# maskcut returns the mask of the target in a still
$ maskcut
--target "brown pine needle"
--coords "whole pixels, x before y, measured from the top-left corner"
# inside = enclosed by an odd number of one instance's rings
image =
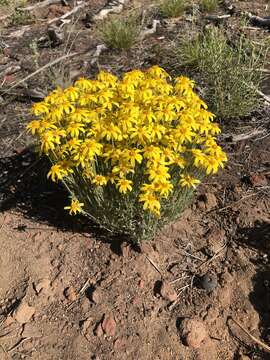
[[[237,321],[234,318],[230,317],[229,316],[228,321],[230,320],[234,322],[240,329],[256,343],[260,346],[265,350],[269,352],[270,352],[270,347],[266,344],[260,340],[255,337],[247,330]]]

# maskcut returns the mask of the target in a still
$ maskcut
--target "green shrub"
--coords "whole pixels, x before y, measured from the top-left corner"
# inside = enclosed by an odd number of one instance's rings
[[[138,37],[140,31],[140,27],[138,23],[138,19],[133,16],[131,18],[125,19],[112,19],[107,21],[99,27],[99,33],[101,38],[108,47],[114,49],[121,49],[126,50],[132,47],[136,41]]]
[[[205,96],[211,109],[219,118],[230,118],[246,116],[259,105],[259,100],[257,92],[261,79],[261,75],[258,69],[261,68],[265,58],[266,50],[262,48],[257,50],[246,40],[242,37],[237,40],[233,45],[230,45],[224,31],[214,28],[202,35],[198,35],[189,41],[185,40],[180,42],[177,51],[181,66],[185,66],[189,71],[196,72],[201,81],[205,86]]]
[[[200,5],[200,6],[202,10],[202,11],[211,12],[215,11],[217,9],[219,1],[217,0],[201,0]]]
[[[163,1],[160,5],[160,11],[163,17],[169,18],[176,17],[182,15],[186,8],[187,4],[186,5],[186,0],[163,0]]]

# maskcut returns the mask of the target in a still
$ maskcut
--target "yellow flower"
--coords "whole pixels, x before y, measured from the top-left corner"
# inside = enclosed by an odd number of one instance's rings
[[[78,189],[78,198],[83,198],[80,194],[105,197],[113,183],[118,191],[112,192],[112,196],[132,192],[143,205],[143,209],[160,216],[162,201],[182,189],[176,185],[179,180],[181,187],[194,189],[200,182],[199,178],[216,173],[219,169],[224,167],[227,157],[217,142],[216,135],[220,133],[219,125],[214,122],[215,115],[207,110],[207,106],[194,91],[195,83],[187,77],[179,76],[173,81],[165,70],[158,66],[153,66],[144,72],[136,69],[125,73],[121,79],[106,71],[99,72],[96,79],[80,79],[65,89],[58,88],[53,91],[42,101],[33,105],[32,112],[37,117],[27,125],[27,129],[38,138],[40,150],[54,162],[47,176],[54,181],[77,182],[73,189]],[[68,209],[72,213],[78,213],[82,205],[75,197]],[[94,185],[101,187],[94,192]],[[126,196],[126,202],[131,199]]]
[[[196,187],[200,182],[200,180],[195,178],[190,175],[183,175],[183,174],[179,177],[181,178],[179,182],[182,187],[186,187],[191,188],[191,187],[196,188]]]
[[[123,152],[123,157],[130,163],[131,167],[135,167],[136,163],[136,162],[140,164],[142,162],[143,158],[141,154],[140,155],[141,151],[138,149],[127,149],[127,150]]]
[[[70,122],[66,130],[68,135],[69,133],[71,137],[79,138],[80,132],[82,133],[86,132],[85,131],[84,125],[78,122]]]
[[[117,181],[117,185],[116,185],[118,188],[119,192],[125,194],[129,191],[132,191],[132,181],[130,180],[124,179],[126,178],[122,178]]]
[[[92,183],[98,186],[103,186],[107,184],[107,180],[105,176],[101,175],[97,175],[92,179]]]
[[[82,208],[84,205],[85,204],[80,202],[76,199],[72,199],[70,206],[68,206],[64,207],[65,210],[69,210],[69,214],[72,215],[72,214],[76,215],[78,213],[82,212]]]
[[[159,217],[160,215],[160,210],[161,206],[157,196],[150,192],[146,192],[139,195],[139,202],[143,202],[143,209],[151,211],[152,213]]]
[[[168,181],[161,181],[153,183],[155,191],[157,191],[163,197],[168,197],[169,195],[173,190],[173,185]]]
[[[68,173],[69,172],[65,169],[59,164],[54,164],[56,165],[53,165],[47,175],[48,179],[49,177],[53,180],[51,181],[57,182],[55,181],[62,180]]]
[[[162,181],[160,182],[165,181],[171,177],[169,173],[168,172],[168,167],[161,165],[157,164],[156,166],[151,166],[153,167],[149,168],[147,172],[149,175],[148,177],[149,181],[155,181],[157,182]]]
[[[44,114],[48,114],[49,112],[49,105],[47,103],[43,102],[38,102],[40,103],[35,103],[32,107],[32,112],[33,112],[35,116],[39,116]]]
[[[31,121],[27,126],[27,128],[30,132],[31,130],[32,135],[35,135],[41,127],[41,124],[39,120],[35,120]]]

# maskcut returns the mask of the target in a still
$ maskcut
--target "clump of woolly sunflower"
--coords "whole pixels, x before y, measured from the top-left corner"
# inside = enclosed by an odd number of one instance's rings
[[[128,235],[136,241],[153,237],[159,227],[176,218],[187,204],[197,186],[205,176],[217,173],[227,160],[226,155],[216,141],[216,135],[221,132],[218,124],[214,122],[214,115],[207,110],[207,106],[194,91],[194,82],[186,77],[171,78],[165,70],[156,65],[145,71],[135,70],[125,73],[121,79],[108,72],[101,71],[95,80],[82,78],[76,81],[74,85],[65,89],[58,88],[50,93],[43,101],[33,105],[32,112],[37,118],[28,124],[29,130],[37,137],[40,151],[49,157],[52,163],[48,176],[53,182],[62,181],[70,193],[71,203],[66,208],[72,214],[82,213],[89,216],[102,226],[111,231]]]

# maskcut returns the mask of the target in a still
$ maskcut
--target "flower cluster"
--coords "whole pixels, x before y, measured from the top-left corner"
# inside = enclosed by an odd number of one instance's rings
[[[214,115],[208,111],[206,105],[193,90],[195,85],[193,81],[183,76],[172,79],[165,70],[155,65],[145,71],[135,70],[125,73],[121,79],[108,72],[101,71],[95,80],[82,78],[76,81],[74,86],[64,89],[58,88],[50,93],[43,101],[33,105],[32,111],[36,118],[28,125],[28,129],[38,137],[41,152],[49,156],[53,163],[48,175],[53,181],[63,180],[78,173],[92,186],[101,188],[111,186],[115,188],[122,197],[135,192],[137,201],[142,204],[143,210],[148,210],[156,216],[160,215],[162,200],[167,198],[178,188],[195,188],[203,177],[217,172],[227,159],[226,155],[216,141],[216,136],[220,131],[218,124],[214,122]],[[68,208],[72,214],[81,211],[84,199],[74,197]]]

